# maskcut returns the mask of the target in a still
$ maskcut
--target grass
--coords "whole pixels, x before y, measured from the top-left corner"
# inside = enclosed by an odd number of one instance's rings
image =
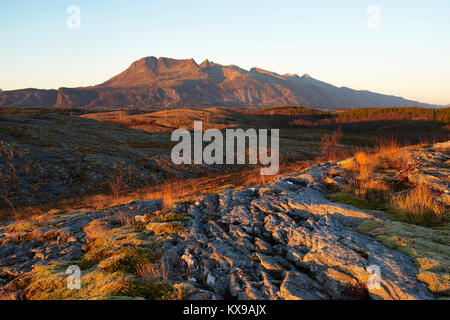
[[[105,221],[94,220],[85,227],[83,229],[84,233],[85,231],[86,236],[90,241],[95,240],[99,238],[101,238],[107,234],[109,230],[108,225]]]
[[[93,194],[72,198],[58,200],[41,205],[17,208],[13,219],[17,220],[26,218],[43,216],[46,212],[58,210],[60,212],[71,212],[84,209],[97,211],[126,204],[138,200],[163,200],[163,208],[171,208],[175,203],[182,202],[190,202],[202,195],[206,194],[219,192],[224,186],[237,185],[235,186],[248,187],[264,184],[277,179],[282,175],[297,172],[309,164],[301,161],[292,163],[282,163],[278,174],[273,176],[261,176],[259,167],[222,174],[211,174],[206,176],[187,179],[170,179],[159,184],[149,186],[120,192],[104,193]],[[9,210],[4,212],[0,210],[0,218],[11,220]],[[126,217],[121,217],[126,220]]]
[[[17,298],[16,294],[12,293],[12,292],[0,290],[0,301],[17,300]]]
[[[112,229],[108,224],[109,218],[104,220],[94,220],[84,228],[88,240],[83,258],[75,262],[59,263],[38,267],[25,277],[16,291],[23,289],[23,298],[31,300],[112,299],[147,299],[156,300],[161,299],[168,300],[185,298],[187,293],[186,286],[179,284],[175,286],[169,280],[169,270],[167,262],[163,260],[158,238],[145,230],[137,231],[133,224]],[[66,270],[69,265],[78,265],[81,270],[81,290],[71,290],[67,288],[67,277]],[[29,230],[31,225],[18,224],[15,228]],[[167,215],[168,220],[184,217],[176,215]],[[180,223],[175,221],[160,224]]]
[[[358,227],[356,231],[373,236],[378,241],[389,247],[411,256],[418,269],[417,278],[428,286],[429,290],[437,296],[446,298],[450,297],[450,234],[448,220],[448,211],[446,207],[435,199],[433,192],[427,185],[419,185],[413,186],[403,180],[402,172],[410,170],[412,165],[409,161],[409,154],[392,141],[378,147],[373,153],[363,152],[358,152],[352,160],[342,162],[341,166],[346,172],[335,170],[327,176],[340,176],[348,183],[343,187],[330,186],[335,192],[326,196],[331,201],[350,205],[367,210],[374,210],[387,216],[395,221],[365,221]],[[367,253],[360,251],[360,255],[367,258]],[[392,177],[392,180],[380,180],[386,177]],[[395,189],[399,191],[394,194]]]
[[[121,271],[133,274],[137,274],[144,264],[154,262],[155,260],[160,258],[160,253],[152,253],[149,251],[144,249],[138,248],[122,247],[113,255],[108,258],[103,260],[99,263],[98,267],[102,270],[109,273],[114,272]]]
[[[67,277],[66,272],[66,264],[39,267],[33,270],[28,285],[25,290],[24,295],[27,300],[82,300],[86,299],[93,300],[123,299],[126,298],[158,300],[176,299],[176,295],[171,284],[164,281],[149,282],[140,280],[129,274],[123,271],[107,272],[97,269],[87,272],[83,272],[81,279],[81,290],[71,290],[67,288],[66,281]]]
[[[393,196],[391,199],[391,203],[392,209],[406,221],[419,225],[428,226],[437,225],[448,220],[448,213],[445,206],[435,200],[431,191],[426,185],[419,185],[408,192]]]
[[[36,268],[32,271],[30,281],[25,290],[25,298],[29,300],[59,300],[82,299],[106,299],[112,296],[120,296],[127,291],[133,278],[122,272],[109,273],[105,273],[99,270],[96,270],[83,274],[81,278],[81,284],[82,286],[80,290],[71,290],[67,288],[66,280],[67,278],[65,265],[51,265]]]
[[[119,253],[122,247],[147,247],[156,249],[148,237],[143,233],[137,231],[130,227],[122,227],[118,228],[112,229],[105,234],[101,238],[93,239],[89,242],[87,250],[83,257],[86,261],[101,261]]]
[[[43,240],[44,236],[41,231],[39,227],[34,224],[30,222],[24,222],[20,221],[10,225],[6,227],[6,232],[5,237],[2,241],[2,244],[11,243],[16,243],[29,242],[35,240]]]
[[[411,188],[401,172],[411,170],[413,165],[410,161],[410,157],[407,150],[401,148],[395,140],[380,143],[373,153],[357,152],[354,158],[339,163],[345,171],[344,175],[336,170],[330,172],[328,176],[341,175],[346,183],[345,187],[329,186],[335,193],[328,196],[331,201],[350,205],[367,210],[382,210],[388,216],[395,219],[424,226],[436,226],[446,222],[448,218],[448,211],[445,205],[436,201],[431,190],[426,185],[418,185]],[[394,195],[394,189],[399,191]],[[391,178],[390,182],[387,177]]]

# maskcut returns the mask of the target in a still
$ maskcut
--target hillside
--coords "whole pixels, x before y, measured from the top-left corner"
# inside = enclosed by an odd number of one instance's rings
[[[61,88],[57,90],[48,90],[28,89],[0,92],[0,107],[58,107],[69,108],[82,107],[86,108],[105,107],[183,107],[206,106],[266,106],[301,105],[325,109],[371,107],[430,106],[430,105],[398,97],[380,94],[368,91],[359,91],[344,87],[340,88],[315,79],[307,74],[301,76],[288,74],[282,75],[258,68],[253,68],[248,71],[233,65],[222,65],[206,60],[198,65],[193,59],[183,60],[164,58],[147,57],[134,62],[127,70],[97,86],[81,88]]]
[[[449,109],[404,108],[396,109],[354,109],[338,112],[328,112],[305,108],[291,107],[250,110],[238,110],[224,107],[219,108],[206,108],[163,110],[138,110],[83,113],[83,110],[45,109],[38,110],[4,109],[0,111],[0,220],[4,210],[15,207],[18,212],[22,206],[34,206],[64,199],[76,199],[80,196],[98,194],[111,194],[113,185],[118,185],[122,193],[139,188],[143,188],[172,179],[185,179],[211,175],[218,178],[231,172],[242,171],[255,168],[250,166],[216,165],[175,166],[170,159],[170,152],[175,143],[170,141],[170,133],[177,128],[193,129],[194,120],[202,120],[204,130],[212,128],[223,130],[227,128],[280,128],[280,148],[282,167],[307,163],[322,156],[321,140],[339,128],[344,131],[338,150],[340,157],[350,154],[355,150],[376,146],[380,139],[389,139],[394,137],[404,145],[436,141],[445,141],[449,139]]]

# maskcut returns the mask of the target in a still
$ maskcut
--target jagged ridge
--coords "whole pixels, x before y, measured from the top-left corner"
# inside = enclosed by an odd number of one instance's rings
[[[307,74],[301,76],[289,74],[282,75],[258,68],[253,68],[248,71],[233,65],[222,65],[206,60],[199,65],[192,59],[181,60],[166,58],[147,57],[134,62],[127,70],[97,86],[81,88],[62,88],[55,90],[24,89],[0,93],[0,107],[110,107],[142,107],[157,106],[172,107],[195,106],[264,106],[299,105],[331,109],[351,107],[422,106],[431,106],[426,104],[397,97],[379,94],[367,91],[359,91],[346,88],[339,88],[315,79]]]

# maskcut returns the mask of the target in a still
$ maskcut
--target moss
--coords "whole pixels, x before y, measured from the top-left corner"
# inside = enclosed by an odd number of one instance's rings
[[[82,259],[75,263],[75,265],[78,265],[82,271],[88,270],[92,268],[98,264],[98,261],[92,260],[87,260],[83,258],[84,259]]]
[[[178,221],[182,222],[190,220],[190,218],[184,214],[179,214],[171,213],[167,215],[166,216],[154,219],[150,222],[173,222]]]
[[[415,264],[419,271],[417,278],[428,285],[429,290],[438,296],[450,297],[450,283],[449,279],[450,261],[450,230],[442,228],[428,228],[398,221],[372,221],[364,222],[358,226],[357,231],[363,233],[374,236],[376,240],[380,242],[386,246],[399,251],[413,258]]]
[[[155,282],[149,283],[136,281],[131,283],[126,286],[120,291],[115,294],[122,296],[136,296],[141,297],[147,300],[175,300],[174,290],[173,286],[166,282]]]
[[[123,247],[140,247],[153,246],[149,239],[144,239],[145,235],[141,232],[137,232],[131,228],[127,227],[120,228],[117,228],[110,230],[102,237],[97,239],[90,243],[88,249],[83,258],[90,261],[100,261],[108,258],[115,254]]]
[[[139,298],[155,300],[164,299],[175,299],[179,296],[171,285],[164,281],[146,281],[136,278],[137,269],[141,263],[153,262],[161,258],[161,251],[152,252],[144,249],[123,247],[113,255],[99,263],[97,268],[95,262],[83,259],[77,263],[62,263],[38,267],[33,270],[23,287],[25,291],[24,295],[26,299],[35,300],[69,300],[92,299],[97,300],[112,299]],[[67,286],[67,267],[73,264],[79,266],[82,271],[81,278],[81,288],[77,290],[70,290]]]
[[[195,201],[193,200],[184,200],[186,201],[181,201],[180,204],[182,204],[191,205],[195,203]]]
[[[384,208],[384,203],[379,200],[374,199],[370,200],[362,198],[352,194],[343,192],[338,192],[336,193],[330,194],[326,196],[327,199],[333,202],[351,205],[358,208],[365,210],[379,210]]]
[[[141,232],[145,230],[146,228],[146,227],[145,223],[141,222],[135,222],[133,225],[133,230],[138,231],[136,232]]]
[[[149,223],[147,226],[147,230],[154,232],[157,235],[178,234],[186,228],[182,223],[175,221],[175,222],[171,222],[165,223],[167,222],[159,223]]]

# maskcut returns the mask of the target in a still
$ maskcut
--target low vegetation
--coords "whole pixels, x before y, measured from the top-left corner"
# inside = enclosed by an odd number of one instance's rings
[[[450,236],[449,225],[436,228],[428,228],[408,223],[397,221],[366,221],[357,228],[357,231],[363,233],[373,236],[380,242],[389,247],[400,251],[412,257],[418,269],[417,279],[427,284],[429,290],[439,297],[450,297],[450,277],[449,273],[450,265],[450,258],[448,253],[450,252]]]
[[[84,254],[80,260],[69,262],[60,262],[36,267],[30,272],[18,278],[8,285],[8,291],[0,291],[0,299],[14,299],[19,298],[31,300],[110,299],[138,299],[163,300],[184,299],[186,286],[169,280],[169,265],[163,257],[160,243],[163,239],[159,236],[166,233],[152,231],[152,228],[146,227],[156,223],[169,225],[176,224],[177,228],[164,228],[172,233],[180,232],[188,218],[183,215],[174,213],[169,210],[164,213],[156,212],[151,219],[152,223],[142,223],[144,228],[137,230],[134,223],[123,219],[124,213],[120,211],[112,215],[105,215],[100,219],[93,220],[83,228],[87,241],[84,247]],[[38,231],[45,223],[42,219],[41,223],[21,222],[12,223],[8,227],[8,236],[10,240],[32,241],[30,234]],[[77,265],[81,270],[81,290],[71,290],[67,285],[68,277],[66,271],[70,265]],[[45,240],[62,241],[60,229],[54,229],[43,235],[39,232],[39,240]],[[75,218],[76,213],[65,216],[61,215],[59,219],[47,220],[47,225],[58,225],[59,221],[69,218]],[[124,226],[115,227],[120,220],[124,222]],[[16,292],[23,292],[22,297],[12,294]],[[14,236],[18,232],[22,236]]]
[[[402,251],[413,258],[419,271],[417,278],[428,285],[429,289],[438,296],[449,297],[450,280],[449,275],[449,207],[437,200],[438,192],[429,185],[415,183],[407,179],[409,173],[416,168],[411,163],[411,153],[402,148],[403,144],[418,140],[416,136],[405,133],[397,140],[384,140],[376,142],[374,137],[383,124],[387,132],[399,131],[407,121],[409,128],[424,130],[434,125],[433,132],[439,131],[438,139],[448,137],[448,109],[425,111],[420,108],[346,110],[332,113],[304,108],[270,108],[262,112],[246,113],[246,125],[253,125],[251,115],[255,117],[260,125],[267,124],[265,116],[273,117],[271,124],[284,123],[284,145],[302,155],[308,154],[308,161],[284,157],[279,175],[268,177],[261,176],[259,167],[247,167],[243,170],[221,171],[176,178],[166,176],[157,183],[135,188],[129,187],[129,181],[133,180],[133,168],[125,172],[121,167],[111,166],[103,182],[104,191],[87,192],[83,195],[49,202],[45,204],[19,207],[11,200],[19,194],[18,178],[7,153],[3,153],[0,162],[0,202],[4,209],[3,219],[17,221],[1,227],[4,232],[0,238],[0,245],[49,241],[61,243],[73,241],[69,231],[55,228],[66,218],[82,218],[86,212],[105,214],[82,227],[86,240],[80,260],[36,267],[31,273],[12,284],[9,289],[15,292],[23,292],[22,299],[115,299],[119,298],[146,299],[183,299],[190,286],[170,280],[170,269],[162,251],[162,239],[174,239],[185,231],[190,218],[174,209],[181,204],[192,205],[201,195],[223,193],[232,188],[236,190],[268,183],[282,175],[298,172],[315,162],[341,159],[353,154],[349,160],[339,161],[324,179],[332,191],[327,197],[330,201],[347,204],[391,218],[393,221],[366,221],[358,227],[358,231],[372,236],[387,246]],[[138,217],[127,211],[126,205],[139,200],[161,200],[161,209]],[[65,282],[67,278],[66,269],[71,264],[78,265],[82,271],[82,290],[69,291]],[[349,297],[368,297],[367,288],[358,285],[349,289]],[[154,122],[141,123],[119,119],[122,127],[151,126]],[[0,291],[0,299],[13,299],[18,297],[9,291]],[[369,253],[362,249],[356,252],[365,259],[369,259]],[[370,132],[362,134],[359,127],[365,125]],[[135,147],[124,142],[125,150]],[[299,144],[309,146],[300,152]],[[215,208],[207,209],[213,216]],[[107,126],[114,134],[116,128]],[[149,170],[155,176],[161,173]],[[114,214],[107,211],[114,207]],[[201,113],[209,119],[210,115]],[[163,144],[155,143],[158,148]]]
[[[424,149],[413,147],[404,149],[392,140],[387,143],[381,144],[372,152],[357,152],[353,158],[345,161],[338,162],[340,169],[332,169],[324,179],[332,191],[327,197],[331,201],[350,205],[388,217],[388,221],[376,220],[365,221],[357,228],[358,232],[364,233],[372,236],[385,245],[402,252],[412,257],[419,271],[416,278],[427,284],[429,290],[439,297],[450,297],[450,277],[448,272],[450,268],[449,254],[450,250],[450,212],[449,207],[437,198],[442,193],[435,190],[422,179],[417,183],[409,180],[410,174],[424,161],[416,159],[412,161],[416,149]],[[428,166],[424,169],[417,169],[417,172],[431,170]],[[443,170],[436,167],[438,174],[445,174]],[[442,169],[446,167],[441,163]]]
[[[399,220],[425,226],[431,226],[443,224],[449,219],[448,208],[443,204],[435,200],[435,196],[429,186],[421,184],[415,185],[408,181],[405,175],[414,168],[410,164],[410,154],[393,140],[379,144],[374,152],[357,152],[352,159],[340,163],[344,172],[330,172],[328,176],[342,175],[342,185],[331,184],[331,188],[336,192],[327,197],[333,201],[353,205],[362,209],[384,211],[389,217],[393,217]]]
[[[435,225],[444,221],[448,218],[447,213],[447,209],[445,205],[435,200],[431,191],[430,188],[424,185],[420,185],[411,190],[391,197],[391,206],[393,210],[401,216],[403,220],[420,225]]]

